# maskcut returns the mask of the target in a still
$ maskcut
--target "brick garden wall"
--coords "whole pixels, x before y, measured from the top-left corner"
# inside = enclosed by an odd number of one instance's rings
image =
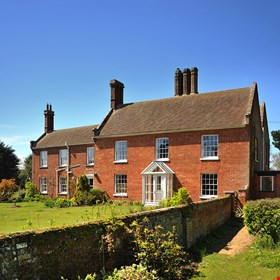
[[[84,223],[84,224],[54,229],[17,233],[0,237],[0,280],[50,279],[55,280],[63,276],[70,279],[78,275],[83,276],[90,272],[99,272],[102,268],[104,263],[107,270],[123,265],[131,263],[133,259],[133,253],[131,240],[127,233],[123,230],[116,236],[115,247],[115,252],[109,256],[106,252],[103,255],[101,237],[105,232],[106,223],[102,222]],[[179,243],[185,247],[190,247],[200,238],[208,233],[213,229],[222,224],[230,218],[232,202],[230,195],[219,199],[196,203],[186,206],[182,206],[166,209],[160,209],[126,216],[120,219],[128,226],[134,219],[141,221],[144,217],[148,217],[151,225],[162,225],[166,230],[170,230],[175,226]]]

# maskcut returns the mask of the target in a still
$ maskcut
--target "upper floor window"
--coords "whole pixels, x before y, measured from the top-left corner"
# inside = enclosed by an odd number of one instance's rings
[[[201,193],[202,197],[208,198],[217,196],[218,184],[218,175],[216,174],[202,174],[201,177]]]
[[[218,159],[218,135],[203,135],[202,138],[202,148],[201,155],[202,159]]]
[[[68,150],[66,149],[62,149],[64,150],[60,150],[59,153],[59,165],[62,166],[67,166],[68,156]]]
[[[62,178],[62,175],[59,179],[59,193],[62,194],[66,194],[67,192],[67,178],[63,176]]]
[[[169,138],[159,138],[157,139],[156,140],[156,159],[167,160],[168,160],[169,156]]]
[[[46,151],[41,151],[40,154],[40,167],[47,167],[48,165],[48,152]]]
[[[47,192],[47,178],[45,177],[40,177],[40,192],[44,194],[48,193]]]
[[[261,176],[260,179],[260,191],[265,191],[270,192],[274,191],[274,176]]]
[[[87,165],[93,165],[94,163],[94,147],[88,147],[87,150]]]
[[[118,174],[116,175],[115,176],[115,196],[126,196],[127,194],[127,175],[125,174]]]
[[[127,162],[127,141],[118,141],[116,142],[115,143],[115,162]]]

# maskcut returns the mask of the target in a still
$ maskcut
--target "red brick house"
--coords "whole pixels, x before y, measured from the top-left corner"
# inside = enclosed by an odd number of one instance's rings
[[[175,73],[175,96],[169,98],[124,104],[124,85],[116,80],[111,80],[111,108],[104,120],[97,126],[88,126],[54,131],[54,113],[48,104],[45,113],[45,133],[36,141],[30,142],[33,153],[33,180],[40,188],[41,192],[50,195],[66,195],[69,179],[86,173],[93,187],[105,190],[112,199],[124,199],[142,202],[147,205],[156,205],[160,200],[172,195],[173,191],[181,187],[186,187],[194,201],[221,196],[226,192],[237,192],[241,201],[256,197],[254,184],[256,172],[269,170],[269,137],[265,107],[259,104],[257,83],[249,87],[198,94],[198,72],[197,68],[183,70],[177,69]]]

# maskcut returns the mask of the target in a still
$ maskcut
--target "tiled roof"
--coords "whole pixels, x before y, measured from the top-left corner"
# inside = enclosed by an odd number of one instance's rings
[[[246,114],[251,113],[252,102],[256,84],[250,87],[190,95],[186,95],[163,99],[126,104],[122,107],[114,111],[107,121],[102,127],[99,132],[99,137],[104,137],[153,133],[199,130],[216,129],[242,127],[246,126]]]
[[[93,125],[89,126],[85,126],[73,128],[64,129],[60,130],[55,130],[52,132],[45,135],[44,135],[37,140],[38,141],[35,147],[32,148],[40,148],[60,147],[65,146],[65,142],[67,142],[67,145],[71,146],[72,145],[77,145],[88,144],[93,143],[93,133],[92,129],[97,127],[97,125]]]

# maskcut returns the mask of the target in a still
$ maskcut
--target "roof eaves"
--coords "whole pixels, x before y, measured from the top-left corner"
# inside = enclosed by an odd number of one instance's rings
[[[106,135],[101,135],[94,137],[97,139],[114,138],[121,137],[138,136],[145,135],[160,134],[175,133],[184,132],[201,131],[220,130],[229,129],[233,129],[242,128],[246,127],[246,124],[242,125],[226,127],[216,127],[204,128],[190,129],[174,130],[156,131],[152,131],[133,133],[122,134]]]

